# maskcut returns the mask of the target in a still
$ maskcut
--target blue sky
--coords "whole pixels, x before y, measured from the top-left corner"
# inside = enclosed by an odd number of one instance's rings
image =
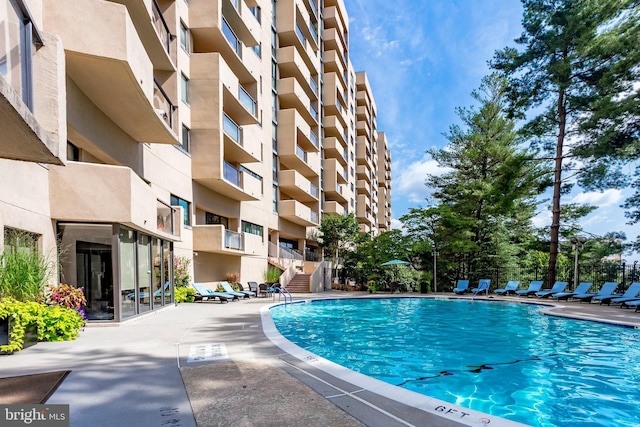
[[[438,165],[424,153],[428,148],[445,146],[448,142],[443,135],[453,123],[460,123],[454,108],[473,105],[471,91],[479,86],[481,79],[490,72],[487,62],[497,49],[516,45],[513,41],[521,32],[522,5],[516,0],[345,0],[350,23],[350,56],[356,71],[366,70],[378,108],[378,129],[386,133],[392,153],[392,215],[394,228],[401,227],[398,219],[412,207],[425,207],[429,190],[424,184],[427,173],[438,173]],[[609,190],[603,193],[587,192],[577,189],[563,198],[563,202],[589,203],[600,207],[583,221],[586,232],[601,235],[609,231],[624,231],[630,241],[638,235],[638,226],[628,226],[619,205],[632,193],[628,190]],[[539,227],[550,223],[550,215],[545,205],[541,205],[539,214],[534,221]]]

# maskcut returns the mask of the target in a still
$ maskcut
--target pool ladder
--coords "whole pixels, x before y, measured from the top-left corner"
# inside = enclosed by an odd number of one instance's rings
[[[288,303],[292,303],[292,296],[291,294],[286,288],[282,287],[278,287],[274,288],[274,290],[279,296],[279,302],[281,294],[284,298],[285,305]],[[287,295],[289,299],[287,302]]]

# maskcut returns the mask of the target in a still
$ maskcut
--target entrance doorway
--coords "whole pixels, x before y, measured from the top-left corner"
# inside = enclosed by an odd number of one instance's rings
[[[114,300],[113,285],[112,262],[112,251],[111,246],[90,242],[76,241],[76,248],[77,285],[84,288],[85,296],[87,301],[86,314],[88,320],[114,320]]]

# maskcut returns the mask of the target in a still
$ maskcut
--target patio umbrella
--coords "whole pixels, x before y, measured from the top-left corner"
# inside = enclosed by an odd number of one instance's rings
[[[389,266],[408,265],[412,263],[406,261],[395,259],[381,264],[381,266]],[[396,282],[397,276],[397,267],[394,267],[393,270],[394,282]]]

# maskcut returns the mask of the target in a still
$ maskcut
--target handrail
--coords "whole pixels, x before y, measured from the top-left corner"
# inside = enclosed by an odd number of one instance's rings
[[[292,303],[292,296],[291,294],[286,288],[278,286],[273,288],[273,294],[277,293],[279,297],[279,302],[281,294],[284,298],[285,306],[287,303],[287,297],[288,295],[289,299],[288,303]]]

